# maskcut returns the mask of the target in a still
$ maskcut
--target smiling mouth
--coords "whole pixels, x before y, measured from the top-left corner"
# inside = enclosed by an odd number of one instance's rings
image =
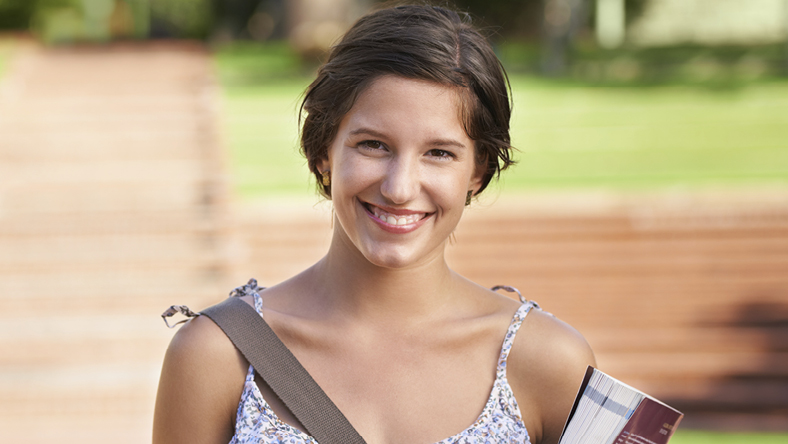
[[[425,218],[431,214],[422,212],[420,213],[408,212],[408,214],[395,214],[385,211],[378,207],[368,203],[363,203],[363,205],[368,212],[376,218],[385,223],[395,226],[405,226],[414,224]]]

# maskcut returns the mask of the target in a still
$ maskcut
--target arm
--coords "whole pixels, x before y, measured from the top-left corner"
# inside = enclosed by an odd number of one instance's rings
[[[156,401],[153,428],[153,444],[190,443],[228,443],[234,432],[235,415],[242,391],[248,364],[220,329],[208,318],[201,316],[186,323],[175,335],[165,355]]]
[[[583,337],[569,325],[543,312],[535,310],[528,315],[515,342],[510,356],[509,379],[534,444],[557,444],[588,365],[596,366],[595,358],[590,347]]]

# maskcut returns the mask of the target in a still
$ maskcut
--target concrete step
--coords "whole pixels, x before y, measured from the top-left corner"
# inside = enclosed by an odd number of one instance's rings
[[[112,266],[96,266],[90,269],[64,269],[50,272],[31,270],[0,275],[0,311],[11,316],[24,316],[43,313],[59,313],[65,316],[94,314],[131,313],[157,316],[169,306],[175,304],[184,304],[196,309],[204,308],[224,299],[232,288],[244,283],[230,282],[227,278],[228,271],[211,262],[203,268],[175,262],[165,265],[151,263],[134,266],[119,264]]]
[[[52,442],[69,443],[98,443],[105,442],[111,435],[113,443],[122,444],[135,444],[151,442],[152,436],[152,425],[153,407],[144,412],[84,414],[78,411],[56,412],[57,413],[46,412],[41,414],[47,418],[46,425],[42,426],[40,417],[26,416],[11,414],[0,418],[0,436],[4,441],[22,444],[36,444]],[[68,403],[68,399],[52,401],[64,401]]]
[[[170,190],[163,190],[153,187],[149,190],[135,190],[141,198],[119,199],[125,200],[122,205],[110,205],[117,200],[102,198],[113,194],[109,192],[104,196],[95,196],[99,202],[94,201],[93,197],[79,204],[54,206],[46,205],[29,205],[24,211],[18,206],[11,206],[7,200],[0,213],[0,238],[44,237],[64,237],[84,235],[94,236],[136,234],[156,235],[161,234],[207,234],[227,229],[227,214],[214,211],[210,208],[196,208],[192,199],[183,202],[184,195]],[[149,195],[150,201],[143,198]]]
[[[47,170],[46,174],[42,174],[42,168],[47,168],[46,164],[32,164],[25,162],[3,164],[4,186],[14,188],[19,187],[23,189],[27,187],[74,185],[88,186],[122,184],[151,184],[155,183],[163,185],[185,183],[190,184],[199,183],[203,178],[201,160],[195,159],[147,161],[102,161],[66,163],[62,162],[53,163]]]
[[[33,269],[38,268],[49,269],[56,268],[61,265],[66,267],[92,264],[104,266],[125,264],[132,267],[138,263],[154,263],[158,264],[177,263],[203,263],[216,259],[215,252],[217,246],[210,235],[204,236],[186,233],[164,234],[126,234],[20,237],[0,239],[0,269]]]
[[[33,365],[0,370],[0,413],[1,417],[15,417],[36,416],[43,417],[63,415],[87,415],[91,416],[117,413],[135,415],[146,414],[152,411],[152,401],[155,397],[155,390],[160,371],[160,363],[112,364],[83,363],[78,365],[53,367]],[[163,355],[164,349],[158,351]]]
[[[640,378],[658,380],[662,378],[673,379],[699,377],[710,379],[718,379],[733,375],[758,375],[763,378],[780,378],[788,388],[788,352],[732,351],[716,352],[655,352],[645,351],[638,353],[629,351],[625,353],[606,352],[597,357],[599,366],[614,375],[636,375]]]
[[[100,221],[103,214],[122,212],[146,213],[196,210],[215,194],[211,184],[202,182],[199,177],[187,177],[180,180],[174,177],[172,181],[156,180],[130,182],[80,183],[44,184],[20,186],[9,186],[6,190],[0,191],[0,223],[13,218],[36,215],[49,218],[60,213],[87,213],[86,218],[94,214]]]
[[[608,327],[586,328],[583,334],[597,353],[616,352],[621,353],[645,351],[658,353],[675,352],[685,353],[694,351],[711,353],[748,352],[768,353],[773,352],[788,352],[788,327],[771,327],[767,328],[752,326],[709,326],[704,328],[689,326],[667,326],[655,325],[649,328],[648,326],[622,328]]]
[[[88,362],[99,364],[133,364],[140,361],[144,362],[158,359],[162,343],[166,344],[174,332],[166,328],[158,313],[142,314],[127,314],[120,310],[114,313],[65,315],[46,309],[24,315],[0,318],[0,345],[5,352],[0,358],[0,369],[9,369],[35,365],[49,366],[53,365],[68,366]]]
[[[67,163],[71,162],[122,161],[180,161],[193,159],[200,153],[196,150],[206,141],[190,131],[175,127],[159,128],[154,132],[147,129],[143,131],[127,127],[111,129],[97,128],[91,131],[64,129],[56,133],[38,128],[6,130],[0,124],[0,130],[3,134],[3,140],[0,144],[0,160],[6,162]]]
[[[666,378],[659,380],[638,380],[636,376],[628,379],[654,397],[658,392],[660,401],[666,402],[687,413],[687,418],[694,417],[698,413],[710,412],[725,413],[755,413],[763,415],[777,414],[788,420],[785,410],[788,405],[788,382],[783,380],[743,378],[737,379],[713,379],[689,376],[675,379]]]

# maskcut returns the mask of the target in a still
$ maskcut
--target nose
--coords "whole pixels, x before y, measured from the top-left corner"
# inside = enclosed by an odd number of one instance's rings
[[[421,186],[420,175],[420,169],[417,160],[405,155],[396,155],[388,163],[383,181],[381,185],[381,195],[393,204],[402,205],[412,200],[417,196]]]

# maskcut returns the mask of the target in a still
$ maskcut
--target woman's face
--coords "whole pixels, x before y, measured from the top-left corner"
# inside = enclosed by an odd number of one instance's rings
[[[390,268],[416,266],[442,256],[445,242],[458,223],[464,207],[468,191],[477,191],[481,183],[482,168],[476,167],[473,141],[467,135],[460,120],[460,100],[456,89],[429,82],[388,75],[376,79],[360,96],[340,124],[337,135],[328,150],[328,158],[321,163],[320,168],[331,170],[331,194],[338,222],[334,234],[375,265]]]

